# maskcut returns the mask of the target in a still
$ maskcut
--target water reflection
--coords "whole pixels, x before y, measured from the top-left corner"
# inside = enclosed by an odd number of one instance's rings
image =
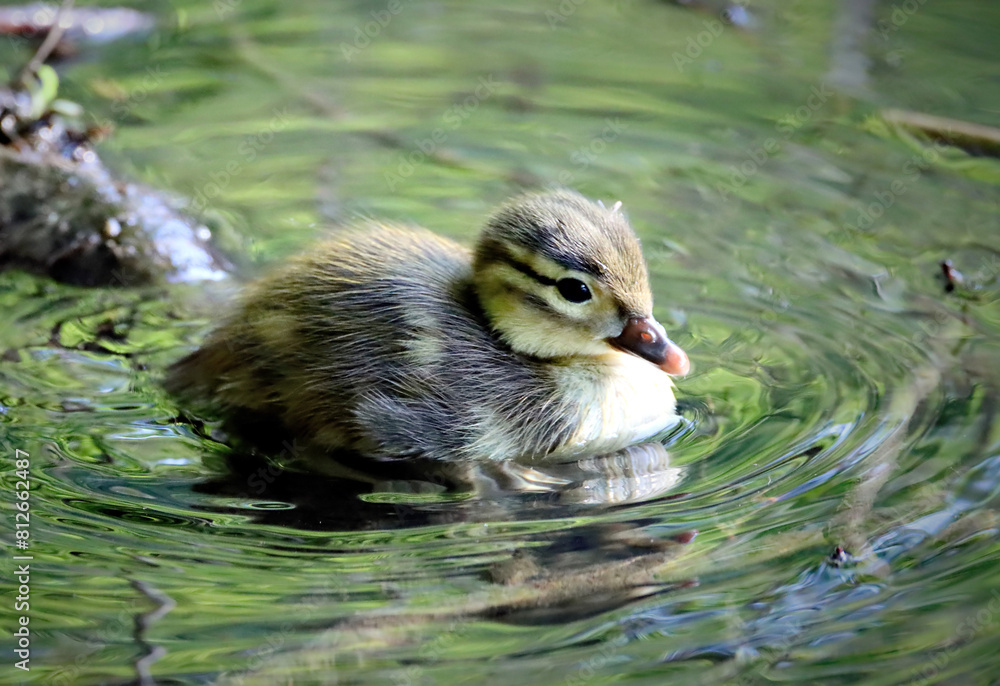
[[[560,502],[587,505],[619,505],[650,500],[666,494],[683,480],[684,469],[671,465],[670,455],[665,446],[657,442],[649,442],[632,446],[613,453],[585,458],[555,466],[533,470],[531,475],[524,479],[527,484],[532,483],[535,470],[542,478],[543,483],[551,483],[553,479],[558,479],[558,484],[554,487]]]
[[[629,455],[471,474],[435,475],[432,465],[355,463],[345,455],[328,475],[292,470],[277,448],[275,462],[233,452],[174,419],[178,407],[159,390],[159,373],[197,340],[203,324],[156,293],[78,291],[8,271],[0,277],[0,442],[34,456],[32,626],[38,626],[38,679],[86,684],[126,683],[135,676],[135,620],[154,608],[129,580],[142,580],[178,602],[146,637],[169,652],[150,671],[163,683],[311,683],[608,683],[614,680],[705,684],[911,682],[987,683],[996,676],[998,489],[1000,466],[996,163],[986,159],[941,160],[914,176],[903,171],[922,144],[877,128],[868,105],[839,101],[812,115],[733,195],[721,199],[718,187],[827,74],[831,14],[814,3],[786,3],[760,13],[759,39],[725,31],[681,74],[670,56],[705,27],[669,3],[583,3],[554,31],[534,4],[411,4],[357,61],[330,69],[322,55],[370,19],[367,8],[326,5],[292,11],[247,0],[222,24],[207,5],[190,6],[189,25],[168,41],[74,67],[67,86],[142,78],[144,66],[160,60],[171,79],[133,111],[145,124],[123,126],[110,145],[142,177],[193,196],[293,92],[330,94],[345,110],[340,120],[302,114],[212,201],[240,213],[267,260],[296,251],[315,237],[316,168],[323,167],[322,200],[339,213],[395,217],[469,238],[476,218],[524,177],[544,185],[572,168],[574,187],[594,197],[625,197],[651,265],[658,317],[671,320],[696,366],[678,393],[698,415],[682,438]],[[893,53],[868,82],[893,107],[939,106],[942,115],[973,118],[998,110],[987,84],[996,70],[991,9],[965,0],[949,6],[927,4],[875,46]],[[440,124],[436,117],[479,76],[495,70],[504,87],[391,193],[382,176]],[[579,166],[570,156],[600,131],[609,115],[628,125],[602,155]],[[950,294],[935,279],[945,258],[966,277]],[[253,50],[280,84],[241,60]],[[838,545],[853,554],[838,568],[827,561]],[[240,31],[240,51],[227,52],[229,30]],[[902,179],[906,192],[874,205]],[[532,83],[504,80],[506,72],[534,75]],[[882,215],[859,231],[858,212]],[[99,334],[104,321],[114,322],[114,339]],[[497,20],[484,42],[484,16]]]
[[[343,530],[407,527],[445,521],[522,517],[525,502],[533,503],[529,516],[537,518],[543,508],[546,516],[563,516],[582,507],[614,506],[647,501],[666,495],[683,480],[684,470],[671,464],[670,453],[662,443],[648,441],[608,454],[550,463],[528,464],[513,462],[459,463],[423,458],[381,462],[351,453],[312,455],[300,454],[284,463],[252,451],[231,453],[224,458],[226,474],[201,482],[196,491],[239,500],[258,522],[292,527]]]
[[[513,463],[457,464],[433,460],[377,462],[351,455],[328,455],[322,473],[277,468],[272,461],[255,454],[232,454],[227,458],[228,474],[202,482],[195,489],[202,493],[243,502],[231,509],[211,507],[217,514],[248,513],[257,524],[298,530],[373,531],[474,523],[488,527],[502,522],[583,518],[593,521],[566,529],[548,527],[495,544],[506,555],[482,569],[483,576],[497,591],[447,608],[452,621],[485,618],[519,624],[558,624],[582,619],[673,589],[677,584],[656,581],[656,573],[694,539],[696,532],[688,530],[666,538],[647,532],[652,519],[628,516],[605,522],[597,518],[602,508],[663,498],[683,479],[684,470],[671,465],[669,452],[662,443],[644,443],[612,453],[550,465],[525,465]],[[335,628],[342,635],[329,639],[341,642],[357,622],[386,631],[398,627],[398,618],[354,618]],[[434,614],[420,619],[411,614],[406,623],[440,621]]]

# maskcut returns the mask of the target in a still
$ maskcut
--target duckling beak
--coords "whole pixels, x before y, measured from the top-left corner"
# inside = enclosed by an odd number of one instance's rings
[[[651,317],[631,317],[626,324],[619,336],[607,340],[613,347],[632,353],[651,362],[669,374],[679,376],[685,376],[690,368],[690,362],[685,352],[668,338],[662,325]]]

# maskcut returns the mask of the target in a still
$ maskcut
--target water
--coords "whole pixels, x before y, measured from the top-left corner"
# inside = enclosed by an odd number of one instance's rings
[[[64,94],[118,127],[101,151],[122,173],[192,198],[205,214],[225,218],[242,230],[257,271],[306,246],[331,222],[372,215],[419,223],[468,242],[491,207],[523,187],[565,183],[594,198],[623,201],[650,261],[657,316],[691,357],[695,371],[678,385],[686,423],[667,445],[679,481],[657,497],[602,507],[543,492],[476,498],[397,480],[368,487],[353,481],[280,474],[235,456],[196,427],[177,422],[178,407],[158,386],[164,367],[197,343],[213,319],[206,289],[80,290],[17,273],[0,274],[0,448],[31,455],[31,674],[14,670],[10,633],[3,641],[4,683],[129,683],[142,673],[158,683],[740,683],[996,683],[1000,608],[998,372],[1000,320],[1000,167],[995,160],[928,143],[880,122],[878,109],[893,106],[994,125],[1000,110],[995,36],[1000,10],[980,2],[908,3],[876,9],[863,72],[849,49],[853,26],[826,3],[754,3],[745,29],[714,23],[718,15],[651,1],[559,3],[408,3],[359,2],[344,4],[222,0],[158,6],[160,28],[146,39],[87,50],[63,75]],[[945,258],[966,276],[963,286],[948,295],[937,275]],[[1,614],[9,630],[21,615],[7,602]],[[13,460],[6,460],[5,489],[13,502]]]

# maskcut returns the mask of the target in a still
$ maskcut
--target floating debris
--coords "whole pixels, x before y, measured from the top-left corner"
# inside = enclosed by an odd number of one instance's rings
[[[932,139],[961,149],[975,156],[983,156],[1000,157],[1000,128],[916,112],[897,109],[889,109],[881,112],[881,117],[888,123],[926,136]]]
[[[828,558],[829,563],[833,566],[838,567],[845,565],[850,561],[852,557],[850,553],[840,546],[837,546]]]
[[[60,281],[78,285],[140,285],[161,282],[219,280],[226,277],[232,266],[213,245],[211,228],[183,214],[184,201],[141,185],[116,179],[101,161],[91,141],[98,132],[78,124],[79,106],[55,98],[58,80],[50,66],[40,66],[32,90],[0,89],[0,266],[17,266],[46,274]]]
[[[92,140],[109,132],[83,126],[79,121],[83,113],[79,105],[57,98],[59,82],[56,72],[46,63],[66,38],[104,43],[153,26],[153,18],[130,9],[73,9],[73,0],[67,0],[59,7],[40,4],[0,9],[0,34],[45,38],[20,75],[16,86],[0,89],[0,266],[17,266],[46,274],[57,280],[79,285],[140,285],[161,282],[219,280],[226,277],[232,266],[213,245],[211,228],[183,214],[185,202],[149,188],[117,179],[101,162]]]
[[[152,16],[129,8],[67,8],[62,11],[59,23],[62,29],[61,40],[72,45],[83,44],[103,44],[127,37],[145,34],[154,28],[156,22]],[[35,40],[43,40],[55,24],[60,9],[57,5],[36,3],[27,5],[0,8],[0,33]],[[59,48],[56,55],[64,52],[65,48]]]
[[[962,285],[964,281],[963,275],[954,268],[951,260],[943,260],[940,264],[944,281],[944,289],[947,294],[955,291],[956,287]]]

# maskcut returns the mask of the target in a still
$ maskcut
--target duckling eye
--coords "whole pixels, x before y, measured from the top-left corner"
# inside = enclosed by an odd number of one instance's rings
[[[582,303],[591,299],[592,296],[590,290],[586,284],[578,279],[570,278],[563,278],[556,282],[556,286],[561,296],[571,303]]]

